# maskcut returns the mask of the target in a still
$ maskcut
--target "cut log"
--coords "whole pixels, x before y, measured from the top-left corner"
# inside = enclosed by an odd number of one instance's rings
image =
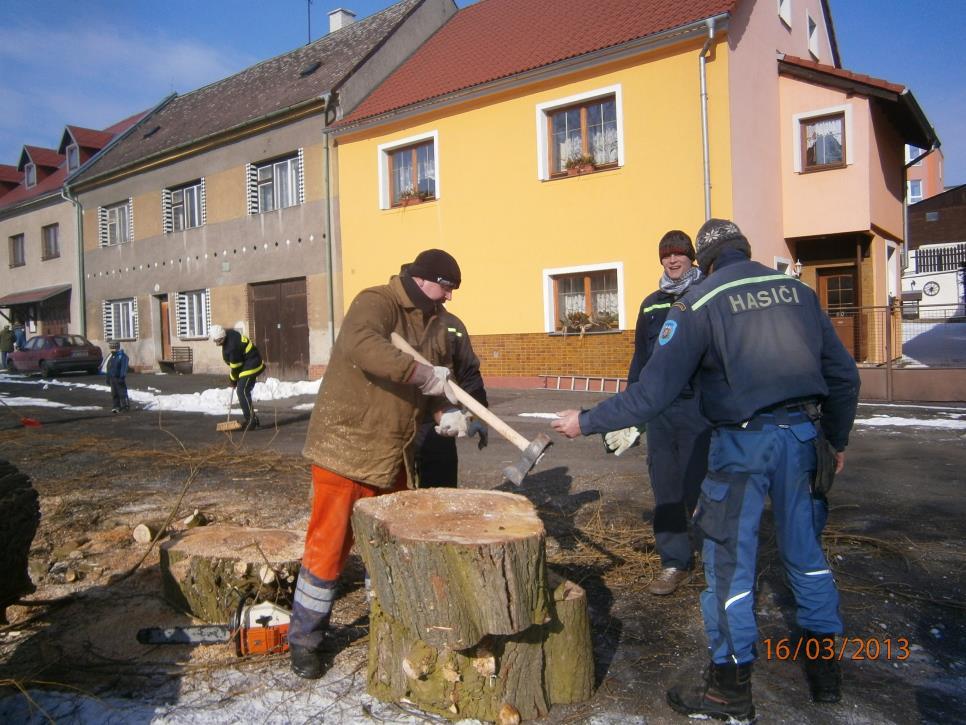
[[[407,701],[422,709],[451,719],[474,718],[491,721],[512,720],[513,712],[525,720],[541,717],[548,713],[552,704],[577,702],[591,697],[594,674],[586,596],[582,587],[563,580],[554,592],[555,612],[548,623],[531,627],[524,632],[509,636],[488,636],[472,648],[461,651],[431,645],[420,639],[415,631],[386,614],[377,598],[371,605],[367,687],[369,694],[388,702]]]
[[[548,621],[550,605],[546,579],[543,525],[527,498],[505,492],[439,488],[402,492],[361,500],[354,506],[352,522],[356,545],[372,580],[372,591],[382,610],[429,645],[458,651],[473,647],[488,635],[513,635]]]
[[[254,591],[258,599],[271,601],[290,608],[294,589],[294,576],[298,571],[303,550],[304,534],[295,531],[271,529],[252,529],[229,525],[213,525],[190,529],[164,542],[160,548],[160,563],[164,595],[173,606],[205,621],[213,623],[226,623],[243,592]],[[270,569],[274,577],[266,576]]]
[[[142,522],[133,528],[132,533],[133,538],[137,543],[144,544],[150,544],[161,530],[164,524],[164,520]]]

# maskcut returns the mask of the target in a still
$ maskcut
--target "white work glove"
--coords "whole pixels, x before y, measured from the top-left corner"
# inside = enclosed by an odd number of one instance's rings
[[[606,433],[603,435],[605,446],[608,452],[618,456],[630,448],[638,443],[641,433],[641,429],[635,425],[627,428]]]
[[[445,411],[442,415],[438,424],[434,429],[437,434],[446,437],[466,437],[472,419],[471,415],[455,408],[452,408]]]
[[[451,388],[446,383],[450,375],[450,370],[444,366],[433,366],[417,362],[408,382],[419,386],[422,393],[428,396],[440,396],[445,395],[449,401],[455,405],[458,401],[453,394]]]

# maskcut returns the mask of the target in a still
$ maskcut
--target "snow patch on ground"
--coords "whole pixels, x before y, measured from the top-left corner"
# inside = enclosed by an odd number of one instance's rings
[[[103,406],[73,406],[41,398],[19,397],[10,398],[0,393],[0,401],[12,408],[29,406],[42,407],[58,408],[71,411],[83,411],[102,410]]]
[[[966,420],[948,419],[935,419],[903,418],[888,416],[876,416],[872,418],[855,420],[855,425],[873,426],[918,427],[938,428],[960,430],[966,430]]]

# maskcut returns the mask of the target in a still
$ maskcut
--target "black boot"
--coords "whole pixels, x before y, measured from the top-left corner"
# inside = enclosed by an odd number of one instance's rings
[[[290,644],[290,663],[292,672],[302,679],[318,679],[324,674],[325,668],[322,654],[320,651],[293,644]]]
[[[667,693],[667,700],[672,709],[689,717],[712,718],[733,723],[752,723],[755,719],[755,710],[752,702],[751,683],[752,663],[742,665],[710,663],[705,672],[703,685],[689,686],[679,685],[671,688]]]
[[[245,427],[250,430],[259,429],[260,425],[259,419],[254,415],[247,421]]]
[[[818,655],[814,658],[810,658],[806,655],[804,666],[812,700],[817,703],[838,703],[841,699],[841,671],[839,663],[836,657],[835,634],[817,634],[806,630],[803,634],[805,652]]]

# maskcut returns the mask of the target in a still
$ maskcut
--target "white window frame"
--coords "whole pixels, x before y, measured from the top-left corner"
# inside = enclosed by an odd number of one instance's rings
[[[613,95],[615,99],[615,105],[618,139],[618,153],[617,168],[623,167],[625,162],[625,153],[622,99],[622,84],[616,84],[537,104],[535,110],[536,133],[537,143],[537,176],[539,180],[546,181],[551,179],[549,162],[548,116],[559,109],[587,102],[596,98]]]
[[[792,0],[778,0],[778,15],[781,21],[791,30],[792,24],[793,11],[792,6]]]
[[[807,46],[809,52],[815,60],[818,60],[820,52],[819,46],[818,33],[819,25],[812,17],[807,8],[805,11],[806,20],[805,25],[807,36]]]
[[[210,327],[210,289],[205,289],[179,292],[177,298],[177,332],[179,339],[207,339]]]
[[[854,164],[854,153],[852,107],[849,103],[822,109],[812,110],[793,115],[792,123],[793,166],[796,173],[803,173],[803,161],[801,151],[801,142],[802,124],[819,117],[844,113],[844,125],[843,132],[845,136],[845,144],[846,148],[845,161],[846,167]]]
[[[905,145],[906,153],[906,164],[910,164],[913,160],[919,158],[916,162],[911,164],[911,166],[916,167],[922,166],[926,154],[925,150],[919,148],[908,144]]]
[[[379,208],[384,210],[392,208],[391,181],[389,171],[389,160],[392,153],[401,148],[418,144],[432,140],[434,159],[435,187],[434,198],[438,200],[441,196],[440,155],[438,130],[434,130],[381,144],[377,148],[377,160],[379,192]]]
[[[66,153],[68,172],[74,172],[80,165],[80,160],[79,147],[75,142],[66,147]]]
[[[59,239],[59,223],[52,223],[54,224],[44,225],[41,229],[41,257],[43,261],[59,258],[61,254]],[[52,250],[48,250],[48,236],[49,230],[52,230],[53,240]]]
[[[911,205],[922,201],[924,197],[923,190],[923,179],[909,179],[907,182],[907,204]],[[913,184],[918,184],[919,188],[918,196],[913,194]]]
[[[162,193],[162,214],[164,233],[180,232],[199,227],[204,226],[206,222],[206,197],[205,180],[203,177],[198,180],[177,186],[165,188]],[[193,223],[189,223],[189,197],[194,198],[194,216]],[[177,225],[175,212],[178,207],[182,207],[182,226]]]
[[[137,297],[103,300],[102,306],[104,337],[107,341],[123,340],[130,341],[137,340],[139,336],[138,313]]]
[[[304,187],[305,181],[304,158],[304,150],[300,148],[293,153],[257,163],[249,163],[246,168],[248,209],[249,215],[267,213],[304,204]],[[290,198],[286,200],[291,203],[281,204],[279,199],[280,187],[277,182],[279,167],[286,164],[290,182]],[[272,208],[262,208],[262,188],[271,184]],[[262,179],[262,170],[271,170],[271,179]]]
[[[618,330],[626,330],[626,322],[624,298],[625,294],[623,262],[607,262],[602,263],[556,268],[546,268],[542,270],[542,277],[544,312],[544,332],[553,333],[560,332],[556,329],[555,308],[553,277],[591,272],[615,270],[617,274],[617,284]]]
[[[33,188],[37,183],[36,165],[32,162],[28,162],[24,167],[24,179],[26,188]]]
[[[99,242],[101,247],[115,246],[129,242],[133,240],[133,199],[130,198],[126,201],[98,208]],[[111,242],[111,233],[112,229],[116,230],[118,237],[116,241]],[[119,212],[123,207],[126,219],[121,219]]]

